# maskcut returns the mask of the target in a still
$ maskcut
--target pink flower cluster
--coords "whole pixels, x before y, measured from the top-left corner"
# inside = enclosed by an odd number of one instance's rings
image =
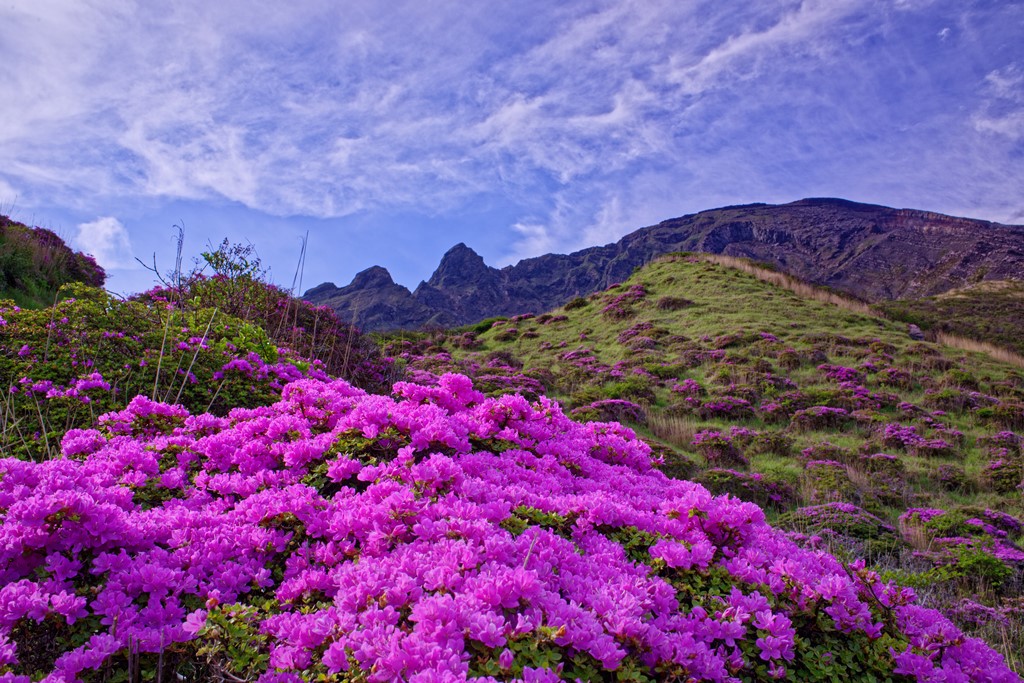
[[[652,672],[673,670],[684,680],[735,681],[764,665],[770,677],[785,678],[801,646],[793,620],[820,612],[838,632],[875,640],[885,631],[909,644],[891,653],[893,669],[922,681],[1019,680],[984,642],[965,637],[938,613],[914,606],[912,592],[887,586],[857,563],[848,569],[827,553],[805,550],[767,525],[759,507],[728,497],[717,498],[695,483],[671,480],[650,467],[649,449],[628,429],[613,423],[577,424],[545,397],[532,404],[520,396],[483,397],[464,376],[446,374],[433,386],[396,383],[393,396],[368,395],[344,382],[303,379],[285,386],[281,401],[270,407],[234,410],[224,419],[138,398],[122,411],[105,415],[95,429],[68,432],[60,459],[37,463],[0,459],[0,681],[26,683],[17,634],[26,624],[74,625],[92,619],[101,629],[57,657],[47,681],[71,681],[132,649],[146,653],[204,638],[211,610],[236,602],[274,599],[277,608],[261,617],[260,631],[269,641],[269,666],[262,681],[296,681],[313,667],[376,681],[461,681],[491,665],[505,671],[504,680],[559,680],[561,669],[521,662],[527,641],[550,643],[569,660],[583,658],[605,671],[633,665]],[[686,598],[673,583],[714,571],[729,577],[731,592]],[[652,542],[640,556],[628,554],[612,532],[642,533]]]

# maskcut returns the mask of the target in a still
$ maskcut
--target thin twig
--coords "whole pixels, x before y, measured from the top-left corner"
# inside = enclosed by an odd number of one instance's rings
[[[167,336],[173,311],[169,308],[167,310],[168,315],[164,331],[162,344],[154,381],[154,383],[151,400],[155,401],[160,373],[164,354]]]
[[[219,310],[215,308],[207,325],[202,338],[197,346],[196,350],[182,380],[181,386],[175,398],[175,405],[179,402],[192,368],[206,339],[213,321],[218,311]]]

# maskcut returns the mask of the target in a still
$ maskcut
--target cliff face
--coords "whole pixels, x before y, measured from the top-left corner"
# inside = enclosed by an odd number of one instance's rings
[[[916,210],[896,209],[835,199],[807,199],[783,205],[757,204],[717,209],[668,220],[633,232],[615,243],[566,255],[548,254],[500,269],[490,267],[468,246],[460,243],[445,254],[433,275],[413,292],[394,283],[386,270],[377,266],[358,274],[351,284],[340,288],[328,282],[308,291],[305,299],[330,306],[367,331],[462,325],[492,316],[544,311],[627,278],[636,267],[671,251],[700,251],[746,257],[774,264],[792,275],[872,301],[934,295],[975,281],[1024,279],[1024,226],[1010,226]]]

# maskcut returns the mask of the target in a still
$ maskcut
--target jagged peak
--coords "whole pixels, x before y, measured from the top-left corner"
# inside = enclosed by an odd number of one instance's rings
[[[468,260],[473,261],[477,261],[482,264],[484,263],[483,258],[469,246],[462,242],[459,242],[448,250],[442,257],[441,264],[452,261],[463,262]]]
[[[482,257],[471,248],[461,242],[448,250],[443,256],[437,268],[428,281],[429,285],[436,287],[443,287],[446,281],[453,279],[459,281],[464,280],[467,276],[472,277],[492,270],[484,261]]]
[[[381,266],[375,265],[356,274],[349,287],[364,289],[369,288],[378,288],[395,284],[391,275],[387,269]]]

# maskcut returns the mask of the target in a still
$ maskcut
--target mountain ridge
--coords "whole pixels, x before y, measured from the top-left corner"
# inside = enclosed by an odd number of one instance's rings
[[[493,316],[543,312],[627,278],[634,269],[667,252],[698,251],[745,257],[773,264],[795,276],[870,301],[925,297],[983,280],[1024,278],[1024,227],[912,209],[899,209],[835,198],[808,198],[781,205],[758,203],[729,206],[670,219],[631,232],[618,241],[565,254],[544,254],[501,268],[489,267],[476,252],[462,242],[447,251],[431,277],[412,290],[395,283],[386,269],[378,266],[359,272],[348,286],[323,283],[303,294],[308,301],[333,307],[341,317],[368,331],[466,325]]]

